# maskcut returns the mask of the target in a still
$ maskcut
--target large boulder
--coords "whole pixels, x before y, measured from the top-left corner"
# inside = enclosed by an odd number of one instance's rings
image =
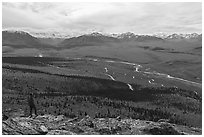
[[[144,132],[148,134],[157,135],[183,135],[184,133],[179,131],[173,126],[169,123],[163,122],[159,122],[161,123],[152,123],[148,125],[148,126],[143,129]]]

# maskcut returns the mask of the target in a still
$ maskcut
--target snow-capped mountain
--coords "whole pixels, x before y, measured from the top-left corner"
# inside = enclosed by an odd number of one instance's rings
[[[175,34],[172,34],[166,37],[165,39],[194,39],[199,37],[199,34],[195,33],[187,34],[179,34],[173,33]]]
[[[83,46],[90,45],[88,46],[94,45],[98,45],[109,42],[117,42],[117,40],[119,39],[108,36],[106,36],[100,33],[95,33],[94,31],[94,33],[82,35],[77,37],[74,37],[66,39],[59,44],[61,47],[68,46],[70,47],[71,45],[71,47],[76,46]]]
[[[27,47],[35,45],[39,45],[38,39],[32,36],[28,33],[23,31],[3,31],[2,34],[2,44],[5,45],[10,45],[8,46],[14,45],[21,46],[26,45]]]
[[[121,40],[132,41],[147,41],[154,40],[152,41],[157,40],[162,40],[162,38],[156,37],[152,35],[137,35],[131,32],[126,32],[128,33],[123,33],[118,36],[117,38]]]
[[[123,39],[128,39],[137,38],[139,36],[134,34],[135,33],[129,32],[125,32],[127,33],[123,33],[117,36],[119,37],[116,38]]]
[[[39,38],[61,38],[63,39],[72,37],[72,35],[66,33],[62,33],[55,31],[48,31],[44,32],[38,31],[28,30],[30,31],[25,30],[13,29],[3,29],[3,31],[6,31],[12,33],[17,33],[21,34],[26,33],[34,37]]]
[[[153,34],[153,36],[164,39],[170,35],[171,34],[161,32]]]
[[[72,37],[71,36],[71,35],[59,33],[60,32],[30,32],[31,35],[38,38],[62,38],[63,39]]]
[[[173,33],[174,34],[161,33],[157,33],[152,35],[160,38],[169,40],[172,39],[195,39],[199,37],[201,37],[201,33],[200,35],[196,33],[181,34]]]
[[[97,32],[92,32],[94,33],[86,34],[84,35],[89,36],[96,36],[94,37],[101,36],[105,36],[101,33]]]
[[[3,46],[20,47],[46,47],[53,46],[68,47],[91,45],[104,45],[104,43],[109,43],[126,42],[130,41],[131,42],[148,42],[155,41],[176,40],[183,40],[188,39],[186,40],[192,39],[201,41],[202,39],[202,34],[193,33],[189,34],[176,34],[176,33],[169,35],[162,33],[150,35],[137,35],[131,32],[128,32],[120,34],[105,34],[97,32],[95,32],[74,37],[70,35],[66,34],[62,34],[58,32],[54,33],[31,32],[11,30],[7,30],[9,31],[3,31],[2,34],[3,41],[2,42]]]
[[[19,34],[26,35],[29,35],[29,32],[18,30],[3,30],[4,33]]]
[[[196,33],[191,33],[193,34],[184,34],[182,35],[186,38],[196,38],[200,35]]]
[[[50,47],[49,45],[43,44],[40,42],[38,38],[32,36],[28,33],[23,31],[3,31],[2,34],[2,44],[3,46],[7,46],[15,48],[41,48]]]
[[[82,36],[84,35],[88,36],[92,36],[99,37],[104,36],[111,37],[119,39],[128,40],[143,40],[150,39],[148,40],[161,39],[165,39],[169,40],[174,39],[194,39],[202,36],[196,33],[186,34],[176,34],[178,33],[170,34],[162,32],[156,33],[157,34],[148,35],[140,34],[136,34],[132,32],[120,33],[121,34],[111,33],[106,33],[96,32],[96,31],[85,34],[75,34],[70,32],[66,32],[48,31],[44,32],[30,31],[26,31],[11,29],[7,29],[9,30],[4,30],[4,31],[16,33],[23,34],[28,34],[34,37],[39,38],[46,38],[57,39],[55,38],[61,39],[65,39]]]

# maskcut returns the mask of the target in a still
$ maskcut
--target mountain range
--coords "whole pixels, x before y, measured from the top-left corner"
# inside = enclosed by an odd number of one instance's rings
[[[85,46],[102,45],[105,43],[112,43],[133,42],[146,42],[159,41],[180,40],[187,40],[192,39],[200,41],[202,40],[202,34],[193,33],[191,34],[183,34],[161,35],[137,35],[133,33],[129,32],[120,34],[113,34],[107,35],[96,32],[89,34],[85,34],[80,36],[74,37],[65,38],[45,37],[37,37],[33,36],[27,32],[21,31],[10,31],[6,30],[8,31],[2,31],[2,45],[5,46],[15,48],[50,48],[50,46],[55,47],[64,47],[68,48],[78,46]]]

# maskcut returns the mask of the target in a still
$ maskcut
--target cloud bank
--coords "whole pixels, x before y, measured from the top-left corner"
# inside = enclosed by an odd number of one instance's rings
[[[130,31],[139,34],[151,34],[156,32],[177,33],[190,33],[194,32],[201,33],[202,31],[202,3],[154,3],[143,3],[138,3],[2,3],[2,22],[3,28],[16,28],[39,31],[54,31],[70,33],[86,33],[92,31],[97,31],[105,33],[121,33]]]

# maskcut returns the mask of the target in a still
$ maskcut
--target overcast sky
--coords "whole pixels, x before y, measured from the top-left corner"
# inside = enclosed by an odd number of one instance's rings
[[[3,29],[10,28],[24,29],[36,31],[56,31],[70,33],[86,33],[92,31],[97,31],[105,33],[112,33],[133,32],[139,34],[150,34],[159,32],[174,33],[190,33],[194,32],[201,33],[202,31],[202,3],[3,3],[2,8],[2,21]]]

